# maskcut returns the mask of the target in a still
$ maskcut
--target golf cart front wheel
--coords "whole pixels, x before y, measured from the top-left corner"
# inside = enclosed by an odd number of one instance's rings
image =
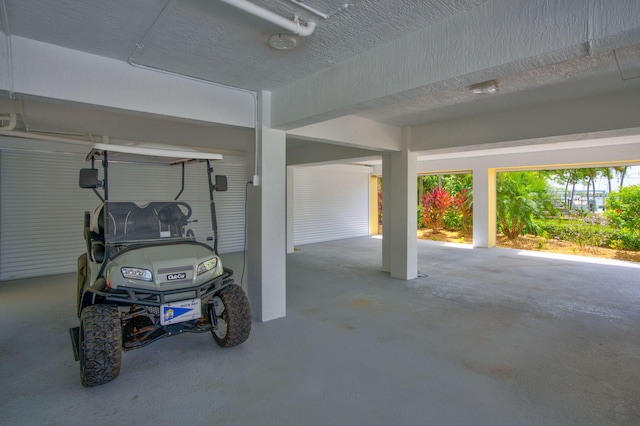
[[[244,342],[248,338],[251,328],[251,316],[249,304],[246,296],[241,287],[235,284],[233,284],[217,292],[210,303],[210,308],[211,322],[213,326],[211,331],[214,339],[219,346],[224,347],[229,347],[238,345]]]
[[[80,318],[79,345],[80,371],[82,386],[91,387],[106,383],[118,377],[121,368],[122,348],[120,317],[116,306],[107,304],[95,304],[83,309]]]

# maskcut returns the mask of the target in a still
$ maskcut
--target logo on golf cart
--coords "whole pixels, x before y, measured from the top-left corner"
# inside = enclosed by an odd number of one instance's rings
[[[167,276],[167,280],[169,281],[186,279],[187,275],[185,272],[181,272],[183,273],[168,274]]]

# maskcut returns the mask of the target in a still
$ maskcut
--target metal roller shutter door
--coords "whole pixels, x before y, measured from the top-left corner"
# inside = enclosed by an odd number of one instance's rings
[[[83,212],[94,209],[99,201],[92,192],[78,188],[78,169],[88,166],[82,154],[49,153],[32,151],[0,150],[0,280],[6,280],[71,272],[75,271],[77,257],[85,250],[82,232]],[[228,174],[229,192],[217,194],[216,203],[218,210],[220,237],[219,249],[221,253],[242,251],[244,242],[244,183],[246,179],[246,164],[224,160],[213,164],[217,174]],[[111,175],[113,185],[126,185],[133,180],[148,179],[156,190],[144,192],[141,196],[147,199],[155,197],[164,198],[169,193],[174,196],[175,178],[162,172],[162,167],[145,166],[144,174],[140,168],[133,171],[123,172],[115,166]]]
[[[83,155],[1,150],[0,155],[0,280],[41,276],[74,271],[76,267],[76,259],[84,249],[83,230],[83,211],[95,208],[96,198],[94,194],[78,187],[78,168],[85,166]]]
[[[294,244],[299,245],[369,235],[369,169],[365,167],[334,165],[332,166],[300,167],[294,169]]]

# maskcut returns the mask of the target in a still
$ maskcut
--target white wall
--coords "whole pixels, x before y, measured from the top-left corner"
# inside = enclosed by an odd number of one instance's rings
[[[0,79],[0,89],[28,95],[103,106],[121,109],[245,127],[255,127],[255,95],[251,92],[154,71],[134,67],[124,62],[32,40],[12,35],[12,81]]]
[[[293,202],[293,240],[295,245],[299,245],[369,235],[369,180],[371,168],[362,166],[333,165],[329,166],[293,167],[293,181],[294,187],[288,202]]]

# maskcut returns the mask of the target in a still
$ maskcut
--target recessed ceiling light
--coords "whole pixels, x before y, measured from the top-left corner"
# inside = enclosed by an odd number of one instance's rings
[[[482,82],[469,86],[468,88],[472,93],[477,94],[490,94],[498,92],[498,84],[496,80],[490,80],[488,81]]]
[[[287,34],[283,34],[277,33],[279,34],[273,34],[269,37],[268,42],[269,46],[277,50],[290,50],[295,48],[298,44],[297,40],[294,36]]]

